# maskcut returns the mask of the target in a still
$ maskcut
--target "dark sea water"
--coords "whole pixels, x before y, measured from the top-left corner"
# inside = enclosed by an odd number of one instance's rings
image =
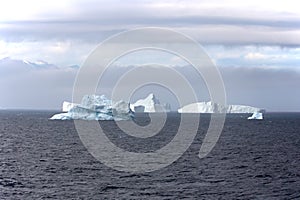
[[[200,125],[197,135],[192,145],[177,161],[165,168],[149,173],[138,174],[113,170],[91,156],[82,143],[75,128],[73,121],[52,121],[47,119],[54,113],[49,111],[0,111],[0,199],[176,199],[180,198],[184,199],[300,199],[300,113],[267,113],[263,121],[250,121],[246,119],[248,115],[228,115],[220,139],[211,153],[205,159],[199,159],[198,153],[209,123],[210,115],[201,116]],[[174,135],[180,121],[180,114],[170,114],[164,128],[161,133],[151,138],[135,140],[122,133],[113,121],[100,122],[113,143],[125,149],[144,152],[152,151],[165,145]],[[138,123],[146,125],[149,118],[143,116],[138,119]]]

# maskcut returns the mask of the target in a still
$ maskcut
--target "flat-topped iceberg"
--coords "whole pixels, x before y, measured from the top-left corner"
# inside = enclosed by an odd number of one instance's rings
[[[199,102],[186,105],[179,109],[178,110],[179,113],[260,113],[265,111],[262,109],[250,106],[242,105],[226,105],[226,106],[218,104],[219,103],[214,103],[210,101],[211,102]]]
[[[128,103],[122,101],[114,102],[103,95],[100,96],[96,95],[85,95],[82,100],[80,104],[77,104],[66,102],[63,103],[63,111],[67,111],[64,113],[56,114],[49,119],[56,120],[68,120],[72,119],[93,120],[128,120],[133,118],[134,114],[131,110]]]
[[[130,109],[135,112],[143,112],[147,113],[162,112],[169,112],[170,110],[170,104],[166,103],[167,104],[161,104],[159,100],[157,99],[153,93],[150,93],[145,99],[141,99],[137,101],[134,103],[130,104]]]

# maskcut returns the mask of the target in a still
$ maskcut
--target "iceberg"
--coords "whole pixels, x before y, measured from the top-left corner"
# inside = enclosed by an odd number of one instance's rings
[[[155,96],[153,93],[150,93],[145,99],[141,99],[139,100],[134,103],[130,104],[130,109],[135,112],[143,112],[147,113],[162,112],[169,112],[170,110],[170,104],[166,103],[167,104],[160,104],[160,102]]]
[[[265,111],[262,109],[250,106],[242,105],[226,105],[226,106],[218,104],[219,103],[214,103],[210,101],[208,102],[200,102],[189,104],[178,109],[178,112],[181,113],[261,113]]]
[[[218,104],[216,104],[212,102],[198,102],[196,103],[189,104],[185,106],[182,106],[184,107],[178,109],[178,112],[181,113],[216,113],[222,112],[226,111],[221,109],[222,108],[219,108]],[[223,111],[220,111],[221,110]]]
[[[252,114],[253,115],[247,118],[250,120],[254,120],[254,119],[258,120],[262,120],[263,118],[263,113],[257,112],[256,112]]]
[[[66,113],[61,113],[53,115],[50,119],[53,120],[69,120],[73,119],[90,120],[128,120],[133,118],[134,114],[130,108],[128,103],[123,101],[113,102],[107,98],[103,95],[100,96],[96,95],[85,95],[82,100],[80,104],[76,104],[68,102],[64,102],[62,110]]]

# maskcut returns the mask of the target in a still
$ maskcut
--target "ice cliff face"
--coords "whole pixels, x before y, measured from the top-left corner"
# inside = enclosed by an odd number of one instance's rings
[[[93,120],[126,120],[130,119],[134,117],[133,112],[129,109],[129,104],[123,101],[113,102],[105,97],[104,95],[99,96],[97,95],[85,95],[82,100],[80,104],[75,104],[67,102],[63,102],[63,111],[67,111],[67,113],[62,113],[54,115],[49,119],[54,119],[65,120],[72,119]]]
[[[262,120],[263,118],[263,114],[258,112],[256,112],[252,114],[253,115],[247,118],[250,120]]]
[[[150,93],[145,99],[141,99],[132,104],[130,104],[130,109],[135,112],[144,112],[148,113],[159,112],[165,112],[163,111],[169,112],[170,110],[170,104],[160,104],[160,102],[155,96],[153,93]]]
[[[259,113],[264,112],[262,109],[250,106],[240,105],[231,105],[223,106],[216,103],[210,102],[196,102],[198,103],[194,103],[184,106],[177,111],[180,113]]]
[[[66,101],[63,102],[62,110],[63,112],[67,112],[74,107],[80,104],[71,103]]]

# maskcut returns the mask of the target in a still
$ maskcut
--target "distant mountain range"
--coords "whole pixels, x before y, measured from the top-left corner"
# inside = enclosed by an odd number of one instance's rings
[[[39,60],[35,62],[24,60],[13,59],[9,57],[5,57],[7,58],[0,59],[0,72],[16,72],[15,70],[27,71],[30,70],[49,69],[58,69],[59,67],[55,65],[42,60]],[[67,68],[79,68],[79,66],[77,65],[73,65],[71,66],[67,66]]]

